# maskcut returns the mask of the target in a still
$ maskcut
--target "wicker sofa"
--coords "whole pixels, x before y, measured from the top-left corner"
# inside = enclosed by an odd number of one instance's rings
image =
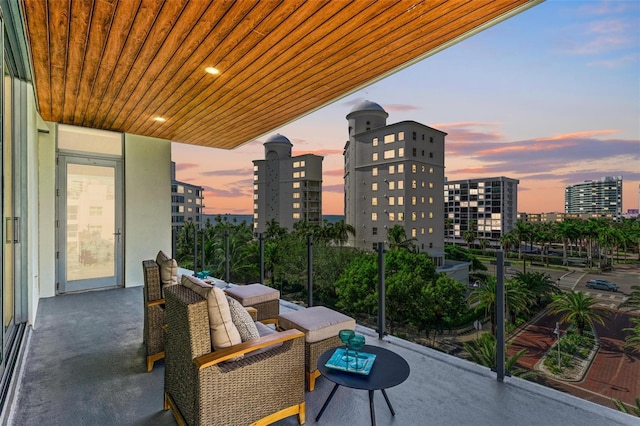
[[[155,361],[164,358],[164,332],[163,327],[165,323],[165,300],[162,295],[162,286],[159,266],[155,260],[146,260],[142,262],[143,269],[144,283],[143,296],[144,294],[144,317],[143,338],[146,349],[146,364],[148,372],[152,371]]]
[[[304,334],[296,330],[270,334],[222,349],[212,351],[212,345],[207,300],[189,288],[180,285],[165,287],[167,330],[165,368],[165,409],[171,409],[178,424],[199,425],[266,425],[295,414],[300,424],[305,423],[304,380]],[[244,356],[239,360],[234,360],[239,356]]]

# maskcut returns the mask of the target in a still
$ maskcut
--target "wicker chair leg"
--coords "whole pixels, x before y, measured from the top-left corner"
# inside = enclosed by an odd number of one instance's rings
[[[170,409],[176,422],[180,426],[188,426],[174,402],[170,396],[170,395],[165,392],[164,394],[165,396],[164,401],[165,410]]]
[[[300,425],[301,425],[305,424],[306,418],[306,402],[305,404],[304,402],[299,405],[298,417],[298,421]]]
[[[151,355],[147,356],[147,372],[151,372],[153,369],[155,361],[162,359],[166,356],[165,355],[164,351]]]
[[[320,370],[316,370],[312,372],[306,372],[305,375],[306,375],[307,389],[310,392],[314,391],[316,378],[320,376]]]

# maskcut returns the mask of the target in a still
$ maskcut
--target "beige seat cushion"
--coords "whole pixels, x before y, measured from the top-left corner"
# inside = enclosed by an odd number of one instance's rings
[[[169,285],[173,285],[178,284],[178,267],[176,259],[170,259],[163,251],[159,251],[156,258],[156,262],[159,266],[160,274],[160,278],[163,286]]]
[[[355,329],[355,320],[351,317],[322,306],[318,306],[282,314],[279,315],[279,325],[285,329],[297,329],[305,333],[306,342],[312,343],[324,340],[331,337],[337,336],[339,331],[343,329]]]
[[[182,285],[191,289],[207,300],[212,345],[214,350],[225,348],[241,343],[241,338],[237,328],[233,323],[228,302],[223,291],[213,286],[207,284],[198,278],[186,274],[182,276]]]
[[[227,294],[237,300],[244,306],[249,306],[281,298],[280,297],[280,292],[277,290],[261,284],[248,284],[250,285],[237,286],[228,288],[225,290]]]

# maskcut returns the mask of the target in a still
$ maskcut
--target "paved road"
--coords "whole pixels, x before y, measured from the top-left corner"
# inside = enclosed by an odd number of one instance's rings
[[[632,325],[629,314],[618,311],[612,311],[612,315],[607,323],[607,327],[597,325],[596,330],[600,338],[601,346],[583,381],[570,383],[544,378],[540,380],[546,385],[574,395],[606,406],[614,407],[610,399],[619,399],[629,404],[634,404],[634,398],[640,397],[640,354],[630,355],[623,352],[621,348],[624,342],[625,333],[622,329]],[[529,352],[520,359],[519,365],[532,370],[536,364],[552,346],[556,339],[553,333],[557,316],[549,315],[540,317],[534,324],[529,326],[513,340],[508,354],[512,355],[521,349],[525,349]]]

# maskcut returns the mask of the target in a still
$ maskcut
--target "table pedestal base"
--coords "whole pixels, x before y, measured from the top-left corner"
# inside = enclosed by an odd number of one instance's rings
[[[332,390],[315,419],[317,423],[323,414],[325,410],[331,401],[339,386],[339,384],[335,384]],[[374,390],[368,390],[369,397],[370,411],[371,418],[371,422],[372,426],[376,425],[375,419],[374,396]],[[395,416],[395,412],[387,395],[385,389],[380,389],[388,406],[392,415]]]

